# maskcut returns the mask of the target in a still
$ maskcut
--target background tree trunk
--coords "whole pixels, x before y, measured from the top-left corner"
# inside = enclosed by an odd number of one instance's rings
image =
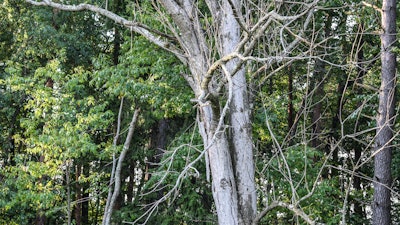
[[[288,65],[287,71],[288,75],[288,97],[287,112],[288,114],[287,119],[288,127],[288,131],[289,133],[291,129],[294,124],[294,117],[293,94],[293,72],[292,65]]]
[[[74,206],[74,210],[75,224],[77,225],[81,225],[82,223],[82,202],[81,204],[82,198],[82,188],[80,183],[79,182],[82,170],[82,166],[79,162],[76,166],[75,175],[75,201],[77,202]]]
[[[374,187],[373,214],[372,225],[387,225],[391,224],[391,212],[390,214],[391,202],[390,198],[391,194],[390,190],[391,184],[391,162],[392,158],[391,145],[393,134],[395,99],[396,56],[392,49],[393,49],[393,45],[396,41],[396,0],[383,0],[382,11],[382,22],[383,34],[381,34],[381,61],[382,65],[381,74],[381,85],[379,91],[379,106],[377,118],[377,126],[376,143],[374,165]]]

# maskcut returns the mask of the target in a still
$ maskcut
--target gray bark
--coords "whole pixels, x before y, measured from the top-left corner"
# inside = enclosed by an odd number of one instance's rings
[[[243,68],[235,75],[230,73],[237,68],[238,60],[228,62],[226,66],[228,71],[227,76],[234,75],[232,93],[230,108],[235,107],[231,114],[232,137],[227,135],[223,121],[225,114],[219,110],[218,96],[207,98],[211,94],[219,93],[210,85],[211,75],[206,73],[208,69],[207,60],[208,51],[204,36],[200,31],[201,27],[195,16],[194,7],[189,1],[179,4],[174,1],[162,0],[163,5],[167,9],[181,31],[181,44],[189,56],[188,64],[194,78],[197,82],[194,91],[199,101],[199,121],[204,144],[207,151],[212,178],[212,189],[214,201],[216,206],[219,224],[250,224],[255,214],[256,210],[254,175],[254,165],[252,153],[252,146],[250,116],[247,98],[247,85]],[[209,6],[215,21],[220,21],[218,29],[220,38],[216,46],[220,46],[220,55],[224,56],[233,52],[239,43],[240,39],[240,28],[234,16],[230,4],[225,0],[221,6],[221,10],[217,10],[218,6],[210,2]]]
[[[238,195],[239,224],[251,224],[256,214],[256,191],[254,177],[255,172],[253,154],[252,129],[251,118],[250,120],[251,111],[245,71],[243,67],[233,74],[232,81],[232,98],[229,107],[230,112],[229,117],[231,128],[230,146],[231,150],[235,178]],[[225,1],[222,5],[222,9],[223,13],[220,31],[221,33],[222,55],[227,55],[234,51],[240,41],[240,26],[235,17],[232,9],[238,8],[240,2],[233,0],[229,3]],[[229,73],[234,71],[239,63],[237,59],[229,61],[226,66]]]
[[[374,189],[373,212],[372,225],[387,225],[391,224],[391,215],[390,210],[391,206],[391,202],[390,198],[391,194],[390,188],[391,184],[391,167],[392,153],[391,144],[393,136],[394,111],[395,103],[395,98],[396,54],[392,51],[393,45],[396,41],[396,0],[383,0],[382,11],[382,23],[383,33],[381,36],[381,59],[382,63],[381,74],[381,85],[379,91],[379,106],[377,118],[377,125],[376,144],[374,164]]]
[[[199,112],[199,121],[200,132],[203,138],[205,149],[207,151],[212,178],[212,191],[215,205],[217,210],[218,222],[221,225],[230,225],[239,224],[238,204],[237,193],[234,174],[232,164],[228,138],[224,130],[222,129],[224,126],[220,121],[220,117],[221,115],[217,107],[212,107],[210,101],[201,105]]]

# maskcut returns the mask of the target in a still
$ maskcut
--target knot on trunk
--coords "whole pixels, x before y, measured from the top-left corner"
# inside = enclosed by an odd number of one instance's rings
[[[225,189],[229,186],[229,182],[226,178],[222,178],[224,179],[221,179],[220,183],[220,187],[224,189]]]

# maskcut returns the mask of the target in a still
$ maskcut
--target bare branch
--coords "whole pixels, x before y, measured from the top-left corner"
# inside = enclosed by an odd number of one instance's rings
[[[382,8],[381,10],[378,6],[365,2],[366,1],[362,1],[362,4],[368,7],[370,7],[376,10],[377,11],[382,14]]]
[[[266,208],[257,215],[253,222],[253,225],[257,225],[264,216],[270,211],[278,207],[286,208],[287,209],[291,211],[295,215],[300,217],[306,222],[311,225],[315,225],[316,224],[302,209],[298,208],[293,205],[278,201],[274,201]]]

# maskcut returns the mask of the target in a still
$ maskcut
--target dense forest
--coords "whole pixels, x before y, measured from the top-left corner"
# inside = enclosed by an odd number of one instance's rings
[[[187,224],[253,225],[260,224],[363,224],[386,225],[400,223],[400,155],[398,148],[400,125],[397,85],[397,55],[400,43],[396,35],[400,20],[396,18],[400,5],[394,0],[307,0],[301,1],[269,0],[0,0],[0,224],[8,225]]]

